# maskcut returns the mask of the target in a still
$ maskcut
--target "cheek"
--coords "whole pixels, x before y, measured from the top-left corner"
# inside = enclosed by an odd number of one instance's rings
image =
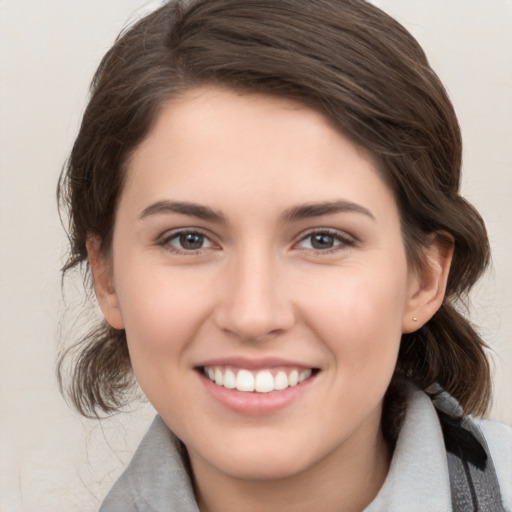
[[[133,370],[136,378],[145,395],[157,410],[167,418],[173,418],[175,408],[191,402],[194,398],[190,393],[194,388],[186,384],[191,377],[188,349],[200,335],[199,331],[204,327],[204,319],[208,316],[209,306],[208,297],[198,289],[199,281],[190,279],[186,272],[171,272],[170,267],[148,269],[146,264],[144,272],[140,273],[133,267],[122,275],[131,277],[120,284],[120,305],[125,324],[128,347]],[[209,286],[207,281],[200,287]],[[180,392],[171,393],[179,388]]]
[[[196,335],[209,311],[209,301],[207,291],[212,285],[207,279],[192,278],[187,271],[173,271],[170,267],[156,266],[152,269],[142,266],[125,262],[123,271],[124,281],[119,284],[119,301],[127,335],[129,349],[135,369],[142,362],[177,355],[183,351]]]
[[[373,373],[376,367],[394,367],[401,337],[402,318],[406,299],[406,282],[402,274],[394,272],[389,267],[388,271],[373,272],[367,269],[346,269],[337,276],[333,276],[323,287],[308,286],[307,301],[303,308],[304,314],[336,358],[336,364],[366,373]]]

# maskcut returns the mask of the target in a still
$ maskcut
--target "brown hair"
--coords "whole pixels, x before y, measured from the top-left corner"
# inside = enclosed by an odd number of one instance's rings
[[[490,398],[490,371],[484,343],[456,306],[485,269],[490,255],[484,223],[473,207],[460,196],[461,138],[458,123],[448,96],[415,39],[401,25],[380,10],[362,0],[193,0],[169,2],[122,33],[103,59],[92,82],[90,100],[77,138],[59,183],[58,198],[69,214],[70,255],[63,272],[78,266],[89,274],[86,240],[91,234],[98,238],[105,254],[110,250],[116,210],[129,157],[146,136],[164,102],[189,88],[205,83],[287,97],[301,101],[327,114],[345,135],[372,153],[397,200],[409,263],[416,267],[425,264],[421,255],[433,232],[446,232],[454,239],[455,251],[445,299],[439,311],[420,330],[402,336],[396,376],[404,376],[425,389],[436,381],[458,399],[466,412],[484,413]],[[68,393],[77,409],[87,417],[114,411],[127,402],[133,379],[124,331],[116,331],[104,322],[61,355],[58,367],[59,381],[63,386],[63,363],[69,354],[76,354]]]

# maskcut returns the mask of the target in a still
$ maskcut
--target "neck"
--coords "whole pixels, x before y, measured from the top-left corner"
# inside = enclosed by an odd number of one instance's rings
[[[271,512],[309,512],[313,510],[321,510],[325,512],[360,512],[374,499],[385,480],[389,468],[390,453],[379,429],[371,443],[350,443],[306,470],[288,477],[270,480],[242,480],[216,471],[203,462],[196,460],[192,462],[198,506],[202,512],[254,512],[264,510]]]

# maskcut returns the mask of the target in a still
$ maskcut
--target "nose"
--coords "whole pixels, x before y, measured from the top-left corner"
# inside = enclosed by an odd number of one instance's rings
[[[225,268],[220,290],[221,298],[216,307],[215,318],[218,327],[224,331],[246,341],[261,341],[265,339],[274,337],[290,329],[295,324],[295,317],[293,303],[284,290],[284,278],[281,267],[277,261],[266,254],[253,252],[238,258]]]

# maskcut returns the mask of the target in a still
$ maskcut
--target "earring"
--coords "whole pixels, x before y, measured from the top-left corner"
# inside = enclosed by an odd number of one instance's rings
[[[417,320],[417,318],[416,317],[412,317],[412,319],[415,323]]]

